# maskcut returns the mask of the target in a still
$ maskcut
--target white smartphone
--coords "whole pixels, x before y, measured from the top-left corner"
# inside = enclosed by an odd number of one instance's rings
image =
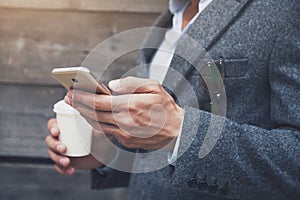
[[[86,91],[91,92],[102,94],[111,95],[111,91],[101,82],[96,79],[92,74],[88,68],[84,67],[68,67],[66,68],[57,68],[53,69],[52,74],[54,78],[64,86],[67,90],[74,89],[78,89]]]

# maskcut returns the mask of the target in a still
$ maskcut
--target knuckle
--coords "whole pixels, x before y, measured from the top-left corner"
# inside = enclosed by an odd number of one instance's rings
[[[125,140],[125,138],[123,136],[123,135],[120,130],[116,129],[112,130],[111,129],[111,133],[118,138],[121,143],[123,143],[121,142]]]
[[[153,91],[160,92],[162,88],[160,84],[157,80],[150,80],[150,82],[145,86],[149,88],[149,90]]]
[[[128,140],[124,140],[123,142],[125,143],[122,143],[125,147],[130,148],[134,148],[134,145],[132,141]]]
[[[165,101],[167,100],[161,95],[157,95],[153,97],[153,101],[157,104],[161,104]]]
[[[99,109],[100,108],[102,104],[100,99],[95,97],[94,98],[94,102],[93,100],[94,104],[93,102],[94,106],[93,104],[94,108]]]
[[[174,101],[172,97],[168,97],[167,99],[166,97],[166,103],[169,105],[174,104]]]
[[[51,138],[51,136],[47,136],[45,139],[45,144],[49,146],[49,141]]]
[[[155,91],[161,92],[162,90],[162,88],[160,84],[158,83],[153,83],[152,86]]]
[[[117,134],[119,135],[119,140],[124,146],[129,145],[131,141],[129,135],[121,133]]]
[[[155,94],[156,95],[152,95],[151,98],[147,99],[146,102],[147,100],[148,109],[152,109],[150,108],[154,105],[161,105],[165,102],[165,98],[161,95]]]
[[[143,119],[139,118],[138,117],[135,121],[136,125],[137,125],[137,129],[140,129],[150,125],[151,121],[151,118],[148,116]]]
[[[135,121],[132,115],[131,115],[127,117],[125,117],[123,118],[121,122],[122,123],[118,123],[124,128],[125,128],[126,131],[129,131],[135,128]],[[127,139],[131,139],[128,137],[131,137],[127,134],[124,134],[124,138],[125,136]]]
[[[141,105],[140,104],[133,96],[132,98],[130,98],[127,104],[127,106],[126,106],[129,113],[133,112],[133,113],[137,111]]]
[[[99,115],[98,113],[97,117],[98,121],[108,122],[112,123],[112,119],[110,119],[109,114],[110,113],[103,113]]]
[[[56,120],[57,119],[53,118],[49,120],[47,124],[48,129],[50,132],[50,130],[53,126],[54,122],[55,123]]]
[[[132,103],[131,101],[128,105],[128,112],[131,114],[133,114],[137,112],[138,110],[138,106],[136,102],[134,100]]]
[[[56,161],[54,154],[55,155],[53,151],[49,150],[48,151],[48,155],[50,159],[56,163],[57,163],[57,159]]]
[[[124,139],[125,137],[125,141],[130,142],[134,141],[133,140],[133,137],[129,134],[128,133],[124,133],[123,136]]]

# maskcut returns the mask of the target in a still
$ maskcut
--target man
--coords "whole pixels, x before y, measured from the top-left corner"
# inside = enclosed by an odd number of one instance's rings
[[[227,99],[227,111],[221,136],[208,155],[201,157],[199,153],[214,114],[210,113],[207,107],[213,94],[209,94],[201,83],[201,77],[189,62],[175,54],[186,46],[180,39],[172,42],[176,46],[174,54],[163,56],[159,51],[142,50],[139,59],[140,63],[151,63],[147,75],[161,82],[171,79],[168,72],[157,73],[157,68],[153,65],[161,62],[165,65],[180,72],[192,86],[197,96],[199,105],[191,106],[184,92],[175,98],[186,100],[179,105],[158,82],[146,79],[130,78],[114,81],[109,84],[110,88],[120,95],[111,97],[80,92],[69,92],[64,100],[79,110],[93,125],[95,129],[100,125],[104,134],[113,135],[124,146],[134,151],[162,149],[167,145],[167,150],[172,153],[170,165],[158,170],[145,173],[134,173],[130,175],[130,199],[292,199],[300,199],[300,52],[299,5],[296,0],[213,0],[198,1],[170,0],[170,10],[162,15],[155,26],[176,30],[190,37],[208,51],[213,59],[223,58],[224,68],[221,72],[223,76]],[[47,124],[51,135],[46,138],[49,149],[49,155],[54,161],[56,170],[61,174],[72,175],[76,169],[92,169],[93,188],[98,189],[116,186],[123,186],[127,183],[120,182],[118,177],[126,178],[128,174],[104,166],[92,156],[84,158],[71,159],[61,155],[67,148],[56,139],[59,131],[54,118]],[[149,121],[148,111],[152,105],[162,105],[167,115],[164,125],[157,133],[150,137],[138,138],[130,134],[142,134],[127,118],[124,112],[129,110],[134,122],[147,127],[147,133],[154,133],[156,124]],[[158,108],[151,113],[152,119],[161,119],[162,110]],[[119,123],[139,133],[129,133],[118,127]],[[133,101],[126,104],[122,98],[131,93]],[[96,109],[97,117],[87,114],[91,109]],[[167,38],[156,38],[162,46]],[[113,108],[121,108],[114,117]],[[146,159],[149,164],[157,161],[152,158]],[[133,165],[142,165],[141,159]],[[179,86],[175,85],[171,90]]]

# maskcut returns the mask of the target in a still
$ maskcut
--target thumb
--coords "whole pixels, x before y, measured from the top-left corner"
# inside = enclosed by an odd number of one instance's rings
[[[51,119],[48,121],[48,126],[47,124],[48,130],[53,137],[58,137],[59,133],[59,129],[57,123],[57,121],[55,118]]]
[[[157,93],[161,91],[161,85],[157,81],[149,79],[145,79],[133,77],[125,77],[127,78],[114,80],[109,82],[109,87],[112,91],[117,93],[120,94],[124,94],[143,93]]]

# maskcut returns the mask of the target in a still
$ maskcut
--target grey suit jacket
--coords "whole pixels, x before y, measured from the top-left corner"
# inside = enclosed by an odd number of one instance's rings
[[[199,75],[195,70],[191,70],[193,66],[177,55],[172,60],[171,67],[175,68],[182,73],[192,86],[197,95],[199,106],[190,105],[189,98],[182,90],[181,98],[186,100],[180,105],[185,108],[185,116],[179,149],[180,156],[176,162],[174,167],[170,165],[154,172],[135,174],[130,174],[130,199],[263,199],[300,199],[300,26],[300,8],[297,0],[214,0],[200,15],[186,34],[195,40],[207,50],[213,58],[225,57],[225,76],[224,81],[227,99],[227,112],[221,136],[212,150],[205,158],[199,158],[199,151],[211,120],[212,114],[202,109],[203,105],[209,101],[209,96],[203,90],[199,84]],[[119,176],[128,177],[129,175],[112,169],[108,175],[101,175],[95,171],[92,172],[92,187],[96,189],[126,185],[117,181]],[[171,12],[165,12],[155,25],[159,27],[169,27],[171,22]],[[149,63],[155,51],[150,49],[144,49],[138,58],[141,63]],[[151,158],[144,157],[135,162],[135,166],[156,161]],[[147,42],[155,42],[159,45],[161,39],[150,35]],[[185,46],[184,42],[179,43],[176,51],[184,51]],[[179,86],[171,83],[171,90]],[[183,149],[190,144],[188,150]],[[147,74],[147,68],[143,74]],[[181,80],[175,80],[179,84]]]

